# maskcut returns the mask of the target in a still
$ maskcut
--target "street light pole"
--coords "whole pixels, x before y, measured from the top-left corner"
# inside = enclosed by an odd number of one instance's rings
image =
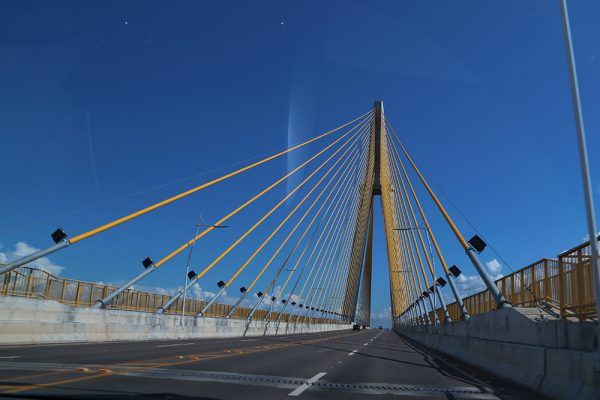
[[[190,264],[191,258],[196,242],[196,237],[198,236],[200,228],[202,227],[202,224],[196,224],[196,228],[193,241],[189,251],[186,263],[186,268],[183,289],[183,296],[181,316],[181,325],[184,325],[185,307],[186,298],[187,294],[187,285],[189,277],[188,277],[190,269]],[[202,220],[202,217],[199,218]]]
[[[597,330],[598,340],[598,351],[600,354],[600,264],[594,206],[588,158],[584,124],[581,106],[577,76],[568,12],[566,0],[560,0],[563,29],[563,34],[567,57],[571,87],[573,109],[577,131],[579,154],[583,188],[586,207],[588,231],[591,251],[591,261],[592,271],[594,278],[596,309],[599,321]],[[600,355],[598,353],[595,364],[595,368],[600,371]]]

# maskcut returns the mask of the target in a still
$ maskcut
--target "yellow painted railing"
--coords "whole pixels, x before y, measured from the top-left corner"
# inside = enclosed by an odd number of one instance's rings
[[[550,310],[564,318],[574,318],[580,320],[593,319],[597,317],[595,307],[592,270],[590,260],[590,246],[587,242],[560,254],[557,259],[543,259],[499,279],[495,282],[506,297],[515,307],[536,307],[541,306]],[[470,314],[474,315],[496,309],[496,304],[488,290],[463,298],[465,305]],[[460,319],[460,312],[456,303],[452,303],[447,306],[451,317],[455,320]],[[437,309],[438,317],[443,320],[441,309]]]
[[[93,306],[97,300],[103,298],[118,287],[113,286],[58,277],[41,270],[27,267],[22,267],[0,275],[0,296],[11,296],[30,297],[58,301],[69,306],[86,307]],[[114,299],[108,308],[115,309],[146,312],[154,312],[169,300],[170,296],[166,294],[160,294],[128,289]],[[185,310],[186,315],[197,315],[208,302],[195,299],[186,299]],[[233,306],[215,303],[205,312],[205,316],[212,317],[220,317],[226,315]],[[268,316],[268,320],[274,320],[279,312],[269,312],[265,310],[257,310],[253,316],[253,320],[261,320]],[[251,309],[243,307],[238,307],[231,317],[241,319],[248,317]],[[181,298],[170,307],[170,312],[174,314],[181,314],[183,304]],[[315,323],[336,323],[330,319],[321,318],[311,320]],[[288,314],[282,314],[280,321],[287,321]],[[295,322],[297,316],[292,316],[291,322]]]

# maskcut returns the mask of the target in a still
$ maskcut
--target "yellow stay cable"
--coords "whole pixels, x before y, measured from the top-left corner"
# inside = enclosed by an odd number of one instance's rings
[[[323,188],[291,230],[276,250],[271,256],[248,287],[247,290],[250,291],[274,260],[301,224],[306,218],[310,212],[316,205],[318,201],[325,193],[340,171],[344,169],[347,163],[343,163],[338,169],[328,182]],[[347,172],[351,170],[348,168],[339,180],[335,181],[336,183],[318,210],[317,213],[323,208],[335,189],[343,178],[344,180],[347,175]],[[298,240],[298,244],[304,237],[310,227],[310,224]],[[352,157],[347,160],[349,160],[348,164],[352,165],[352,161],[356,160],[356,157]],[[318,214],[315,214],[315,218],[313,218],[313,222]],[[293,247],[297,249],[297,245]],[[269,288],[265,293],[267,293],[270,288]]]
[[[394,146],[393,148],[399,160],[399,164],[401,168],[403,175],[407,182],[413,198],[414,198],[418,208],[419,212],[424,223],[430,234],[431,239],[441,264],[447,276],[449,273],[446,261],[440,248],[435,235],[431,228],[421,203],[414,189],[413,185],[401,159]]]
[[[355,133],[347,140],[330,156],[320,165],[306,178],[298,185],[293,189],[271,209],[265,214],[250,228],[243,234],[214,260],[198,274],[196,275],[195,279],[200,279],[207,273],[230,252],[243,240],[273,213],[279,208],[296,192],[321,169],[340,151],[359,133]]]
[[[69,243],[75,243],[110,229],[166,205],[225,180],[293,151],[336,132],[372,113],[372,109],[366,113],[340,126],[299,144],[291,147],[285,150],[229,173],[176,195],[132,213],[69,239]]]
[[[213,225],[201,232],[193,238],[189,240],[173,251],[155,263],[155,266],[158,267],[168,261],[216,228],[215,227],[224,223],[250,205],[304,167],[334,146],[340,141],[352,133],[355,129],[360,129],[364,122],[364,121],[355,126],[330,144],[318,152],[264,189],[235,209],[220,219]]]
[[[337,211],[342,203],[342,199],[343,199],[350,189],[350,185],[346,185],[341,193],[341,196],[339,196],[339,192],[336,196],[337,198],[329,204],[326,210],[324,211],[323,216],[317,227],[322,223],[325,218],[325,216],[329,215],[327,221],[323,230],[321,234],[327,229],[331,220],[332,216],[337,214]],[[302,260],[306,252],[310,247],[312,240],[312,238],[307,242],[295,264],[285,281],[275,299],[279,299],[287,286],[290,280],[296,271],[299,264]],[[297,280],[288,299],[289,300],[298,283]],[[332,206],[333,210],[331,214],[328,213]],[[302,272],[303,272],[307,264],[305,262]],[[315,234],[318,231],[313,231],[313,238]],[[314,221],[316,217],[311,222],[311,226]]]
[[[351,149],[350,145],[341,156],[336,161],[314,185],[310,190],[269,235],[251,255],[238,269],[225,285],[229,286],[250,263],[275,235],[295,213],[310,196],[325,179],[334,168],[344,157]],[[359,137],[357,136],[355,140]]]
[[[470,247],[468,243],[462,235],[442,204],[429,185],[420,171],[399,139],[392,127],[389,125],[393,133],[396,140],[401,148],[407,159],[411,165],[428,192],[440,211],[463,248],[466,250]]]
[[[427,265],[431,275],[432,279],[435,280],[435,273],[433,263],[430,256],[421,231],[418,226],[418,221],[411,202],[409,196],[406,186],[402,177],[400,174],[396,159],[392,153],[392,163],[395,170],[395,180],[397,185],[399,185],[402,194],[405,199],[405,203],[409,204],[409,208],[411,219],[417,228],[417,232],[421,246],[422,252],[424,254]],[[429,227],[426,224],[425,228],[429,231]]]
[[[305,297],[307,303],[312,303],[315,295],[314,286],[318,279],[318,287],[329,268],[331,258],[333,251],[338,245],[340,239],[345,231],[343,224],[335,224],[334,233],[327,236],[327,237],[331,237],[331,240],[327,240],[323,242],[323,246],[319,252],[311,268],[311,273],[307,279],[299,295],[300,299],[304,293],[304,290],[315,266],[317,265],[321,266],[320,270],[313,276],[310,287]],[[347,214],[349,210],[345,210],[340,215]],[[323,247],[325,243],[327,243],[327,247]],[[321,251],[325,249],[324,253]]]

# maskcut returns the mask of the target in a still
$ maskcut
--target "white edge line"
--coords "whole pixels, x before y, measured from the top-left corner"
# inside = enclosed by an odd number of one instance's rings
[[[16,355],[18,356],[0,356],[0,359],[11,359],[18,358],[21,356]]]
[[[158,348],[169,347],[182,346],[193,345],[196,343],[179,343],[177,344],[171,344],[161,345],[155,346]]]
[[[293,391],[288,394],[288,396],[298,396],[306,390],[310,385],[318,380],[325,375],[326,375],[326,372],[320,372],[299,386]]]

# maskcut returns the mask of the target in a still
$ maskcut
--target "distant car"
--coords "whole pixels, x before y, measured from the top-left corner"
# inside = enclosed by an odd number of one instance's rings
[[[361,328],[361,326],[359,325],[354,325],[353,328],[353,330],[360,330]]]
[[[379,329],[383,329],[383,327],[381,325],[377,328]]]

